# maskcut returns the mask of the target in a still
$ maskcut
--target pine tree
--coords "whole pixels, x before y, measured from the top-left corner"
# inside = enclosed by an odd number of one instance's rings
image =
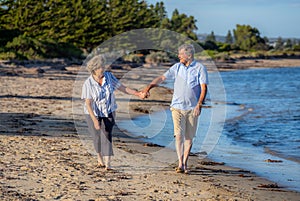
[[[229,44],[233,44],[233,38],[230,30],[228,30],[228,33],[227,33],[225,42]]]
[[[291,39],[287,39],[285,44],[284,47],[286,48],[290,48],[288,49],[292,48],[293,44],[292,46],[292,40]]]
[[[165,7],[163,2],[158,2],[154,5],[156,6],[150,5],[150,11],[151,9],[154,13],[154,17],[155,16],[157,20],[155,26],[154,24],[155,28],[168,28],[166,27],[168,26],[164,27],[164,26],[169,23],[167,16],[167,11],[166,13]]]
[[[205,40],[206,41],[214,42],[215,43],[216,42],[216,38],[214,33],[212,30],[211,34],[207,35],[207,36]]]
[[[278,50],[282,50],[284,45],[284,43],[282,37],[278,37],[276,42],[275,45],[275,49]]]
[[[253,49],[264,49],[266,48],[265,41],[260,36],[260,34],[257,28],[254,28],[249,25],[239,25],[239,23],[236,27],[236,28],[234,31],[235,45],[241,49],[247,51]]]
[[[193,16],[189,16],[189,17],[185,14],[180,14],[178,10],[176,8],[173,12],[170,22],[170,26],[171,30],[185,35],[193,40],[197,40],[197,35],[196,37],[195,31],[198,29],[196,25],[196,21]]]
[[[35,0],[0,0],[0,45],[4,46],[9,42],[15,41],[7,46],[16,50],[20,47],[18,43],[22,43],[21,45],[24,50],[33,48],[37,45],[46,49],[49,45],[53,50],[58,46],[72,45],[78,48],[85,49],[89,52],[103,42],[117,35],[127,31],[143,28],[159,28],[172,30],[183,34],[197,41],[197,37],[194,32],[197,30],[196,21],[193,16],[188,16],[184,14],[179,14],[178,10],[175,10],[171,19],[168,18],[163,2],[156,3],[155,6],[148,5],[146,1],[142,0]],[[143,43],[143,36],[139,36],[137,43]],[[159,38],[159,34],[151,37]],[[164,44],[170,43],[166,41]],[[40,52],[48,52],[44,50]],[[125,46],[127,44],[123,41]]]

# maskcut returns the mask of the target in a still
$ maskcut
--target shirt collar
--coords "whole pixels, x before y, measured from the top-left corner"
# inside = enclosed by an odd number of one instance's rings
[[[180,64],[186,68],[189,68],[195,66],[196,62],[194,59],[189,65],[190,66],[185,66],[184,64],[180,63]]]
[[[95,81],[92,75],[90,75],[90,79],[92,84],[98,86],[99,86],[99,83]],[[104,74],[102,86],[104,86],[106,84],[106,80],[105,73]]]
[[[196,61],[194,59],[189,66],[191,67],[195,65],[196,63]]]

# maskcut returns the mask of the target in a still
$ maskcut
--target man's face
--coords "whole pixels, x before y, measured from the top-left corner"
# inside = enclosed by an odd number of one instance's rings
[[[178,57],[180,61],[180,63],[185,64],[183,65],[187,64],[187,63],[190,59],[190,57],[186,55],[183,49],[181,49],[178,53]]]

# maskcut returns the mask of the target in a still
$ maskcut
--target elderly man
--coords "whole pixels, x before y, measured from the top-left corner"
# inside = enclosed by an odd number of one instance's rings
[[[167,79],[171,79],[174,80],[174,92],[171,104],[171,109],[174,128],[174,134],[176,141],[176,149],[178,157],[178,167],[175,169],[177,173],[189,173],[187,164],[190,151],[192,147],[193,139],[195,136],[197,128],[198,118],[201,113],[201,108],[204,103],[207,92],[208,76],[206,68],[199,62],[193,59],[195,51],[193,45],[185,44],[178,48],[178,57],[180,61],[169,68],[167,72],[153,80],[147,87],[142,90],[144,98],[148,96],[150,89],[159,85]]]

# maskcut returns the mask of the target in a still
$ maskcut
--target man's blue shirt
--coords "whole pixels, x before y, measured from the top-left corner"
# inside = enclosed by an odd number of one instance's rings
[[[197,105],[201,92],[201,84],[208,84],[208,76],[207,71],[205,66],[198,62],[194,60],[188,67],[181,63],[177,63],[172,66],[168,71],[164,73],[165,78],[174,80],[174,92],[171,104],[171,107],[182,110],[191,110]]]

